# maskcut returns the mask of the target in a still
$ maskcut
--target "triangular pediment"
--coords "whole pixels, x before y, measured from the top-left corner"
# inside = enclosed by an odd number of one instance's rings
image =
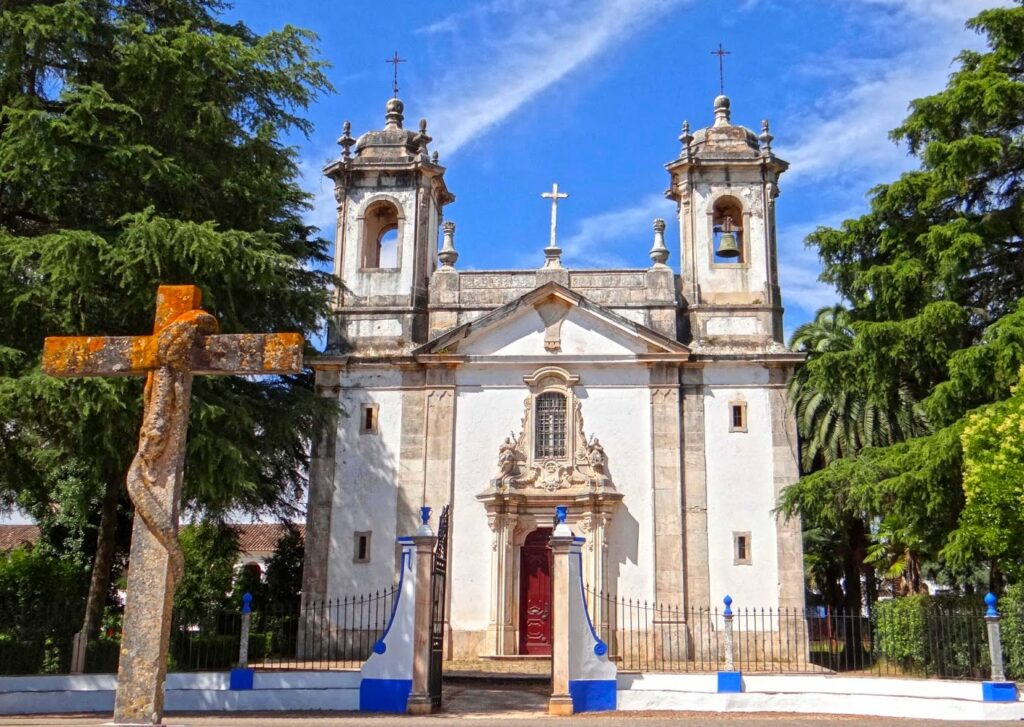
[[[689,354],[689,349],[681,343],[615,312],[558,283],[549,282],[471,322],[459,326],[437,337],[416,350],[416,354],[445,354],[487,356],[512,356],[554,354],[583,355],[642,355],[661,354],[677,356]]]

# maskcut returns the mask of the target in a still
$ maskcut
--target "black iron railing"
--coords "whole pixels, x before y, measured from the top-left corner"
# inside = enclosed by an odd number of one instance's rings
[[[595,593],[587,589],[587,598],[599,635],[608,644],[609,655],[622,671],[655,672],[706,672],[732,669],[749,673],[842,673],[872,676],[906,676],[960,679],[988,679],[991,672],[983,608],[934,600],[916,608],[890,608],[882,603],[869,614],[835,609],[733,608],[728,616],[725,609],[681,607]],[[1007,661],[1014,664],[1013,653],[1007,653]]]

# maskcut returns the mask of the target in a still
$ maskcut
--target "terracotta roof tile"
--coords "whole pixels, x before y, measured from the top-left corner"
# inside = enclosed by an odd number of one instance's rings
[[[12,550],[22,544],[35,544],[39,537],[39,529],[37,525],[11,524],[0,524],[0,552],[6,552]]]
[[[274,551],[278,542],[287,530],[284,524],[276,524],[254,523],[252,524],[237,524],[231,525],[238,535],[239,543],[239,551],[244,552]],[[304,538],[305,526],[300,524],[295,526]]]

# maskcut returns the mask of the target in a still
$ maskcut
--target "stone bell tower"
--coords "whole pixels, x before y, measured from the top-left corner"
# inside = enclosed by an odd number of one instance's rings
[[[760,137],[747,128],[730,123],[730,98],[720,94],[714,101],[714,124],[691,135],[688,122],[683,125],[680,157],[666,165],[672,179],[667,196],[677,201],[680,228],[682,293],[685,299],[690,339],[699,346],[760,347],[783,343],[782,312],[779,290],[776,253],[775,208],[779,177],[788,167],[788,163],[773,155],[767,121],[763,121]]]
[[[437,264],[438,231],[444,206],[454,200],[444,181],[445,168],[439,165],[437,153],[430,155],[426,120],[420,120],[418,133],[403,128],[403,103],[396,97],[387,101],[384,128],[353,139],[348,121],[338,142],[342,149],[341,157],[324,168],[324,174],[333,180],[337,209],[335,273],[341,280],[328,340],[328,351],[335,353],[400,353],[426,340],[428,331],[427,308],[429,279]]]

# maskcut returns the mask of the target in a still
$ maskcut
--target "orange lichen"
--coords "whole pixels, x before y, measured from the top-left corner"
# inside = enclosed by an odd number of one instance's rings
[[[303,341],[301,334],[291,333],[279,333],[266,336],[263,351],[263,367],[269,371],[293,372],[297,373],[301,367],[301,356]]]
[[[132,338],[129,354],[130,367],[134,370],[143,370],[150,369],[154,366],[156,358],[155,356],[157,336],[140,336]]]
[[[74,375],[81,371],[86,363],[103,349],[105,342],[102,337],[48,337],[44,343],[42,367],[47,374],[55,376],[69,376]]]
[[[158,333],[175,319],[185,312],[198,309],[201,303],[201,290],[196,286],[189,285],[179,286],[169,286],[163,285],[158,287],[157,300],[157,305],[154,324],[154,333]]]

